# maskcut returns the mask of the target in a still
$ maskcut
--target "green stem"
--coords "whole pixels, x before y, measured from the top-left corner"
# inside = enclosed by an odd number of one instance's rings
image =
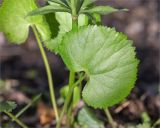
[[[71,0],[71,4],[72,14],[72,30],[77,30],[78,28],[78,17],[76,8],[77,0]]]
[[[105,110],[104,110],[106,115],[108,119],[108,121],[112,128],[116,128],[116,125],[113,119],[111,114],[108,109],[107,107]]]
[[[28,128],[28,126],[27,126],[23,123],[11,113],[10,112],[6,112],[5,110],[5,113],[13,120],[23,128]]]
[[[69,89],[72,88],[73,83],[74,85],[75,77],[75,73],[74,72],[70,72],[69,81]],[[70,97],[71,104],[69,106],[69,102],[67,106],[68,108],[69,109],[65,111],[67,111],[67,114],[68,126],[70,125],[70,119],[72,119],[68,116],[70,116],[70,113],[72,109],[72,102]],[[72,98],[73,93],[73,91],[71,96]],[[74,89],[73,90],[74,92]]]
[[[58,122],[56,128],[60,128],[61,122],[65,112],[66,112],[68,104],[69,104],[72,94],[73,91],[75,86],[79,84],[85,77],[84,75],[81,79],[80,79],[75,83],[69,86],[70,87],[65,101],[62,111],[60,115],[59,121]],[[72,74],[72,73],[73,72],[69,73]]]
[[[57,124],[56,128],[60,128],[61,122],[62,119],[65,112],[67,111],[68,105],[71,99],[72,95],[75,85],[74,83],[73,85],[75,77],[75,73],[71,71],[70,73],[69,82],[69,89],[66,100],[65,101],[62,111],[60,115],[60,118]],[[77,0],[71,0],[70,3],[71,1],[72,16],[72,30],[77,30],[78,28],[78,18],[77,14],[76,9]],[[82,81],[83,79],[81,80],[80,78],[76,83],[80,80]]]
[[[77,15],[76,4],[77,4],[77,0],[71,0],[71,3],[72,15],[75,16]]]
[[[31,106],[32,106],[33,103],[38,100],[41,96],[41,95],[42,94],[38,95],[34,98],[33,99],[33,100],[29,102],[26,106],[15,115],[16,118],[20,118],[18,117],[20,116]]]
[[[67,113],[67,128],[70,128],[72,124],[73,114],[72,113],[72,109],[73,103],[72,101],[68,108]]]
[[[69,88],[71,88],[74,83],[75,77],[75,73],[74,72],[70,72],[69,79]]]
[[[55,112],[56,120],[57,121],[59,120],[58,111],[56,102],[55,97],[54,90],[54,86],[52,76],[51,69],[49,65],[49,63],[47,57],[47,56],[43,47],[42,43],[40,39],[39,34],[35,26],[32,26],[33,31],[37,40],[40,51],[43,59],[46,70],[46,72],[47,74],[49,87],[51,100],[54,111]]]

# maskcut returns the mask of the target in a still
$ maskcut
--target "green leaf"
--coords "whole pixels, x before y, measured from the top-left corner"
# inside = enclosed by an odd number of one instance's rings
[[[51,3],[50,2],[58,3],[57,4],[68,7],[68,5],[66,1],[64,0],[50,0],[47,2]]]
[[[99,14],[93,13],[95,14],[85,13],[85,16],[86,14],[89,18],[89,24],[94,25],[96,24],[99,25],[101,24],[101,15]]]
[[[62,12],[57,12],[56,14],[56,18],[60,25],[59,27],[60,33],[64,33],[69,32],[72,28],[72,17],[70,13]],[[84,14],[80,14],[82,15],[79,15],[78,20],[78,25],[80,26],[84,26],[88,24],[88,19]]]
[[[95,7],[84,10],[81,11],[81,13],[95,13],[103,15],[109,14],[114,12],[123,11],[129,11],[126,9],[117,9],[110,6],[95,6]]]
[[[78,122],[81,126],[81,128],[104,128],[104,123],[98,119],[95,115],[89,108],[85,107],[83,108],[82,108],[78,114]]]
[[[75,108],[80,100],[80,90],[78,86],[77,85],[74,89],[73,96],[73,102],[72,100],[73,104],[73,108],[74,106]],[[65,99],[67,96],[69,90],[69,86],[68,85],[66,86],[62,87],[60,91],[61,96]]]
[[[143,123],[150,123],[151,121],[151,120],[147,112],[143,112],[141,116],[141,117],[143,121]]]
[[[151,128],[150,124],[146,123],[142,124],[140,124],[135,127],[137,128]]]
[[[87,27],[83,27],[76,31],[72,31],[65,35],[59,48],[61,56],[67,66],[71,71],[76,72],[85,71],[89,78],[89,80],[83,90],[83,98],[87,104],[96,108],[105,108],[113,105],[121,101],[129,94],[135,83],[137,74],[137,69],[138,61],[135,57],[135,49],[132,45],[132,41],[128,40],[124,34],[116,32],[115,30],[107,27],[97,26],[91,26]]]
[[[29,26],[35,25],[40,34],[43,41],[50,39],[50,31],[48,25],[45,20],[43,16],[37,16],[27,17],[27,14],[32,11],[38,8],[35,2],[34,1],[36,0],[4,0],[0,9],[0,27],[1,31],[5,33],[5,34],[9,40],[11,42],[19,44],[24,42],[27,39],[29,31]]]
[[[98,0],[83,0],[82,9],[87,7],[88,6],[92,4],[96,1]]]
[[[55,12],[69,12],[71,11],[67,8],[57,5],[53,4],[54,5],[49,5],[39,8],[28,13],[28,16],[41,15]]]
[[[59,47],[58,49],[59,44],[62,40],[62,38],[65,34],[65,33],[70,31],[72,28],[72,17],[70,13],[64,12],[58,12],[56,13],[55,14],[56,20],[58,21],[59,25],[59,29],[58,36],[48,41],[44,42],[45,46],[50,50],[56,53],[59,53]],[[88,17],[83,14],[81,14],[78,19],[79,28],[80,26],[84,26],[88,24]]]
[[[4,102],[0,102],[0,112],[5,112],[3,111],[12,112],[12,110],[16,108],[16,106],[17,106],[15,102],[9,101],[2,101]]]

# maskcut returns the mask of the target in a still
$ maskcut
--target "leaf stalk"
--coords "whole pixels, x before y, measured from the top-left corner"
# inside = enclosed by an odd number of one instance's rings
[[[77,85],[85,78],[85,74],[82,78],[81,76],[81,79],[80,79],[75,83],[73,85],[71,80],[70,83],[69,88],[70,86],[65,102],[61,113],[60,118],[57,124],[56,128],[60,128],[61,122],[65,112],[66,112],[68,105],[72,96],[73,91],[76,85]],[[74,72],[70,72],[70,79],[72,77],[73,73]]]
[[[116,128],[116,125],[114,121],[110,112],[108,108],[107,108],[104,110],[106,115],[108,119],[108,121],[112,128]]]
[[[39,34],[35,26],[32,26],[33,31],[37,40],[38,45],[41,53],[42,57],[45,67],[48,79],[49,88],[51,100],[54,111],[55,113],[57,123],[59,119],[59,118],[57,106],[55,98],[54,87],[52,76],[51,69],[48,61],[47,56],[43,47],[42,43],[40,39]]]
[[[15,116],[11,113],[6,111],[3,112],[5,113],[13,120],[23,128],[28,128],[28,126],[27,126],[22,122]]]

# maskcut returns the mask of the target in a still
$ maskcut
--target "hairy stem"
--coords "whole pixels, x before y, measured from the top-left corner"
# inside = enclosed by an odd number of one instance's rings
[[[28,128],[28,126],[27,126],[17,118],[11,113],[6,111],[4,112],[13,120],[23,128]]]
[[[105,110],[104,110],[106,115],[108,119],[108,121],[112,128],[116,128],[116,125],[113,119],[111,114],[108,109],[107,107]]]
[[[56,102],[55,97],[54,90],[54,86],[52,76],[51,69],[49,65],[49,63],[47,57],[47,56],[43,47],[42,43],[40,39],[39,34],[35,26],[32,26],[33,31],[37,40],[40,51],[43,59],[46,71],[47,74],[49,87],[51,100],[54,111],[55,112],[56,120],[57,121],[59,120],[58,111]]]
[[[75,83],[70,85],[69,87],[70,87],[65,101],[62,111],[60,115],[60,118],[57,124],[56,128],[60,128],[61,122],[65,112],[66,112],[68,104],[69,104],[73,91],[75,86],[79,84],[85,77],[84,75],[81,79],[80,79]],[[69,73],[72,74],[72,73],[73,72]]]

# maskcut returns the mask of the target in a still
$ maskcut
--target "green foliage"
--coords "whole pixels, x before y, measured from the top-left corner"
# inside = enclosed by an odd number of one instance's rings
[[[76,107],[77,105],[80,100],[81,96],[80,95],[80,91],[79,87],[76,86],[74,89],[73,93],[73,97],[72,104],[73,102],[73,107]],[[65,86],[62,88],[61,88],[60,92],[61,96],[65,99],[67,98],[67,95],[69,90],[69,86],[67,86],[69,85]]]
[[[50,39],[50,31],[48,26],[43,16],[39,16],[27,17],[27,14],[32,11],[38,8],[34,0],[4,0],[1,7],[0,8],[0,31],[4,32],[7,37],[9,40],[11,42],[19,44],[24,42],[27,39],[29,30],[29,26],[35,25],[39,32],[43,41]]]
[[[86,9],[81,11],[81,13],[85,13],[83,14],[88,13],[94,13],[104,15],[109,14],[114,12],[123,11],[129,11],[126,9],[121,9],[121,10],[114,8],[110,6],[97,6],[92,8]]]
[[[143,124],[144,123],[150,123],[151,121],[151,120],[147,112],[143,112],[141,116]]]
[[[128,40],[124,34],[116,32],[115,29],[101,26],[91,26],[85,27],[89,24],[100,24],[101,20],[101,15],[108,14],[119,11],[128,11],[125,9],[120,10],[109,6],[94,6],[95,0],[49,0],[47,5],[41,8],[38,8],[34,0],[4,0],[0,8],[0,30],[6,35],[10,42],[13,42],[19,44],[24,42],[28,36],[30,26],[32,27],[40,48],[45,65],[48,77],[52,103],[55,113],[57,122],[57,128],[59,128],[63,115],[66,112],[68,105],[72,111],[72,107],[76,106],[80,99],[80,89],[75,84],[80,81],[81,82],[87,75],[88,80],[82,92],[84,101],[89,105],[95,108],[105,108],[116,104],[125,99],[125,97],[129,94],[135,83],[137,75],[137,69],[138,61],[135,56],[135,49],[132,45],[132,41]],[[59,120],[59,115],[57,109],[55,100],[51,74],[50,69],[41,40],[42,40],[47,48],[52,51],[60,54],[71,73],[70,85],[61,89],[61,94],[66,101]],[[104,124],[99,120],[94,115],[88,108],[84,108],[79,112],[78,119],[79,124],[84,128],[104,128]],[[0,103],[0,112],[11,112],[17,105],[13,102],[8,101]],[[14,118],[20,125],[25,126],[15,118],[18,117],[32,105],[40,96],[37,96],[14,117],[12,114],[8,113],[10,117]],[[75,77],[75,73],[79,72],[85,72],[85,75],[74,83]],[[137,126],[138,128],[145,127],[150,123],[147,123]],[[71,97],[73,91],[73,99]]]
[[[16,107],[17,106],[15,102],[9,101],[3,101],[1,102],[0,103],[0,112],[6,112],[4,111],[8,112],[12,112],[12,109],[13,111]]]
[[[58,50],[59,43],[63,40],[62,39],[66,32],[69,32],[72,28],[72,17],[70,13],[64,12],[58,12],[56,13],[55,14],[55,18],[57,21],[59,25],[59,29],[58,36],[51,39],[52,40],[46,41],[44,42],[45,46],[50,50],[56,53],[60,52]],[[87,16],[86,16],[82,14],[81,14],[78,19],[78,22],[79,26],[84,26],[88,24],[88,20]],[[56,27],[57,23],[55,26],[53,23],[50,25]],[[56,31],[52,31],[53,35],[55,32]],[[49,17],[47,17],[47,22],[48,20],[48,18],[51,18]]]
[[[39,15],[46,14],[56,12],[70,12],[70,10],[64,7],[58,5],[52,4],[53,5],[48,5],[44,7],[40,8],[37,9],[27,14],[30,16],[37,15]]]
[[[96,108],[105,108],[113,105],[123,100],[130,92],[135,82],[136,78],[138,61],[135,57],[135,49],[132,45],[132,41],[128,40],[124,34],[116,32],[115,30],[107,27],[90,26],[88,27],[83,27],[76,31],[72,31],[66,34],[63,39],[59,47],[60,53],[65,63],[69,69],[74,72],[85,71],[89,78],[88,82],[83,90],[83,97],[87,104]],[[94,101],[93,99],[94,96]]]
[[[78,122],[81,127],[82,128],[104,128],[104,123],[98,119],[95,115],[89,108],[85,107],[81,109],[78,115]]]
[[[98,0],[81,0],[83,1],[82,8],[83,9],[84,9],[92,4],[96,1]]]

